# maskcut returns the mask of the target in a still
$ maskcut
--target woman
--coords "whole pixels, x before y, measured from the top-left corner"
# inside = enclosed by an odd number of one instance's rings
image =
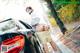
[[[49,50],[47,42],[48,43],[52,46],[53,51],[61,53],[60,49],[59,49],[55,43],[54,41],[53,43],[53,41],[50,34],[50,27],[49,26],[45,24],[36,23],[32,25],[34,26],[33,27],[36,29],[38,36],[40,39],[43,45],[45,52],[45,53],[49,53]],[[27,7],[26,10],[26,12],[30,14],[30,16],[33,12],[33,11],[32,7]],[[37,17],[38,19],[38,16],[34,16]],[[32,18],[33,18],[33,17],[32,16]],[[52,51],[52,53],[53,53],[53,52]]]

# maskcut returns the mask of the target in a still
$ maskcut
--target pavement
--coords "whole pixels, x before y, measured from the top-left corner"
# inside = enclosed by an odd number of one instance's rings
[[[60,41],[58,35],[60,34],[57,34],[58,32],[53,31],[51,35],[51,36],[53,40],[60,49],[62,52],[61,53],[75,53],[73,51],[66,46]],[[61,52],[57,52],[59,53]],[[59,32],[60,32],[60,31],[59,30]]]
[[[61,42],[63,41],[60,41],[60,38],[61,32],[59,28],[60,27],[55,27],[55,25],[52,29],[52,31],[51,36],[53,40],[60,49],[61,49],[62,53],[75,53],[65,45]],[[80,22],[73,22],[75,23],[65,24],[65,25],[68,30],[68,31],[72,31],[73,29],[79,25],[80,25]]]

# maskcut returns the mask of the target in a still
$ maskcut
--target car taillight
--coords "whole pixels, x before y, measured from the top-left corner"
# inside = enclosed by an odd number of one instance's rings
[[[18,35],[20,36],[15,36],[15,37],[4,40],[1,45],[1,49],[1,50],[5,48],[2,48],[4,46],[8,47],[7,48],[7,51],[6,52],[2,51],[0,52],[9,53],[18,53],[23,49],[24,45],[25,42],[24,37],[23,35]]]

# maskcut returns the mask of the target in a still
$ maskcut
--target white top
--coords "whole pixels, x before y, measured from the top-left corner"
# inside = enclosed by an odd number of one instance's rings
[[[44,17],[42,12],[38,11],[33,11],[31,15],[32,19],[31,25],[32,24],[33,25],[37,23],[42,24],[46,24],[45,20],[43,19],[46,17]]]

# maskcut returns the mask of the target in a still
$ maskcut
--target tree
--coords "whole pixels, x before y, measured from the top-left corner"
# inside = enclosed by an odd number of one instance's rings
[[[64,23],[66,24],[67,22],[67,24],[70,23],[80,20],[79,17],[80,19],[80,12],[79,7],[80,9],[79,5],[80,7],[79,3],[80,4],[79,0],[52,0],[52,2],[54,5],[55,9],[58,13],[58,15],[63,22]]]
[[[48,4],[51,11],[52,15],[54,18],[61,31],[64,35],[67,30],[60,18],[58,16],[53,4],[52,5],[52,1],[50,0],[45,0]]]

